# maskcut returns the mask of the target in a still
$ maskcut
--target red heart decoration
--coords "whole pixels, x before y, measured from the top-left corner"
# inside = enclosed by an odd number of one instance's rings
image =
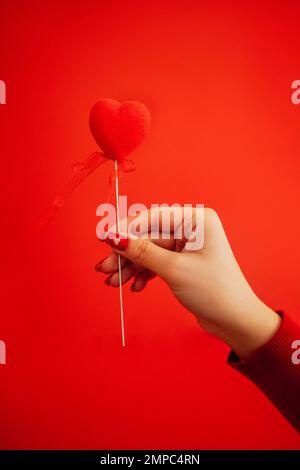
[[[149,111],[145,105],[136,101],[128,101],[121,103],[112,99],[101,99],[91,108],[89,124],[92,134],[98,144],[108,158],[122,160],[126,158],[135,148],[141,144],[150,127],[150,123],[151,119]]]

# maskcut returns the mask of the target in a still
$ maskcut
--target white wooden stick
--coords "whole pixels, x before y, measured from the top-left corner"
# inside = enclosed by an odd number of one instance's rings
[[[125,347],[125,338],[124,315],[123,302],[122,279],[121,257],[119,254],[118,256],[118,263],[119,285],[119,294],[120,310],[121,328],[122,346]],[[119,207],[119,194],[118,171],[118,163],[116,159],[115,161],[115,185],[116,207],[116,223],[117,233],[119,234],[120,230]]]

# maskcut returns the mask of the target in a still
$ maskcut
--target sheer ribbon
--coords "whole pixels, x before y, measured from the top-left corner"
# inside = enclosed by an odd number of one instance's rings
[[[58,193],[50,206],[40,218],[35,227],[35,232],[38,233],[53,219],[62,207],[66,200],[83,181],[86,177],[94,171],[100,166],[112,159],[105,154],[100,152],[94,152],[84,161],[73,165],[72,168],[75,173],[67,183],[63,187],[59,193]],[[119,178],[130,172],[135,171],[135,167],[132,160],[124,158],[122,159],[118,159],[118,176]],[[113,189],[116,176],[115,171],[111,171],[109,178],[109,191],[106,197],[106,202],[110,201],[113,193]]]

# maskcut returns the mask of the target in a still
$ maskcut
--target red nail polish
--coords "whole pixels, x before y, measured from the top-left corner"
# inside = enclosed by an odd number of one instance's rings
[[[121,251],[125,251],[127,249],[128,245],[128,239],[126,238],[123,238],[119,239],[115,239],[116,250],[117,249]]]
[[[113,239],[107,238],[106,237],[103,241],[113,248],[115,248],[115,244]]]
[[[107,258],[105,257],[99,261],[95,266],[95,270],[99,272],[101,271],[101,269],[103,261]]]
[[[110,284],[110,282],[112,275],[111,275],[105,279],[104,283],[109,286]]]
[[[110,246],[118,250],[123,251],[127,249],[128,245],[128,238],[125,237],[119,234],[114,233],[110,233],[107,235],[109,236],[102,240],[105,242]]]

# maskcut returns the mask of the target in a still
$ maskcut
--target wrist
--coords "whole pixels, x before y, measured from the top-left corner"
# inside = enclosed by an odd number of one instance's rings
[[[251,307],[251,311],[248,310],[246,314],[241,317],[242,321],[236,330],[229,335],[226,342],[240,359],[246,359],[251,356],[254,352],[265,344],[269,342],[279,329],[282,321],[280,316],[257,298]]]

